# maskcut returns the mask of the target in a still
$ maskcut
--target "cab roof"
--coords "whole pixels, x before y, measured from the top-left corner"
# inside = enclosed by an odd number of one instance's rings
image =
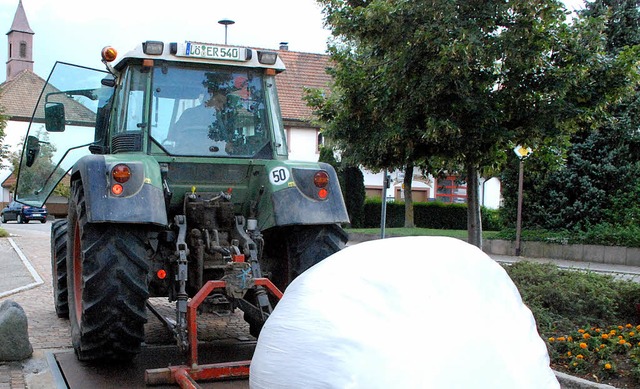
[[[144,59],[219,65],[255,68],[273,69],[278,73],[285,70],[284,63],[276,51],[272,51],[245,47],[214,44],[201,42],[187,41],[180,43],[173,42],[169,43],[158,41],[146,41],[137,45],[134,49],[122,54],[118,54],[112,64],[115,69],[120,69],[132,59]]]

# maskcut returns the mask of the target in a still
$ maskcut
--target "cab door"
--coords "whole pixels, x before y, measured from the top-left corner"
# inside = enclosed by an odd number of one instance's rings
[[[81,157],[90,153],[89,146],[100,144],[100,131],[96,131],[96,123],[102,116],[100,111],[105,109],[113,94],[113,87],[102,85],[102,80],[108,78],[107,72],[69,64],[61,62],[57,62],[44,86],[30,122],[26,136],[23,142],[23,148],[18,172],[15,199],[21,203],[41,207],[72,167]]]

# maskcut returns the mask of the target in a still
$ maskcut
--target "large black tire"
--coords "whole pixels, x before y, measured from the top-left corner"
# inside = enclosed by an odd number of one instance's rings
[[[113,360],[129,360],[139,353],[141,344],[144,340],[144,325],[146,321],[146,301],[149,296],[147,282],[149,267],[145,261],[146,249],[146,235],[143,227],[131,225],[87,223],[84,191],[81,183],[77,180],[72,187],[72,199],[69,205],[67,267],[69,298],[69,307],[72,341],[76,354],[80,360],[108,359]]]
[[[265,243],[265,249],[261,269],[280,290],[284,292],[289,283],[309,268],[345,247],[348,240],[348,235],[338,224],[325,225],[293,226],[275,228],[265,231],[264,235]],[[246,314],[243,319],[250,325],[250,335],[258,337],[264,323]],[[249,300],[253,299],[253,293],[247,293]],[[272,299],[272,306],[278,302]],[[255,304],[255,301],[249,301]]]
[[[52,223],[51,230],[51,260],[52,278],[54,298],[54,302],[56,313],[59,318],[69,318],[68,294],[67,281],[67,219],[60,219]]]
[[[265,271],[270,273],[271,279],[278,288],[284,291],[290,282],[309,268],[345,247],[348,240],[348,235],[337,223],[327,225],[308,225],[284,227],[265,231]]]

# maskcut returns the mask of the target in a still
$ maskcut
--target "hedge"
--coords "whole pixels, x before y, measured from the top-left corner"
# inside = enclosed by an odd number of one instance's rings
[[[416,202],[414,205],[414,224],[419,228],[467,230],[467,204],[448,204],[440,202]],[[364,207],[364,228],[375,228],[380,227],[381,213],[381,199],[366,199]],[[404,226],[404,208],[405,206],[403,202],[388,202],[386,212],[386,221],[385,226],[389,228],[399,228]],[[488,209],[482,207],[482,222],[484,230],[499,230],[497,211]]]

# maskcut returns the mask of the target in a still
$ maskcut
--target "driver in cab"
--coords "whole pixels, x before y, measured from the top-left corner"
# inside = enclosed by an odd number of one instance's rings
[[[208,155],[213,152],[218,152],[225,143],[213,136],[213,130],[216,126],[219,119],[219,113],[223,111],[227,102],[227,97],[223,92],[217,91],[211,95],[206,101],[202,94],[200,99],[201,104],[191,108],[185,109],[175,124],[176,141],[175,146],[181,152],[188,154]]]

